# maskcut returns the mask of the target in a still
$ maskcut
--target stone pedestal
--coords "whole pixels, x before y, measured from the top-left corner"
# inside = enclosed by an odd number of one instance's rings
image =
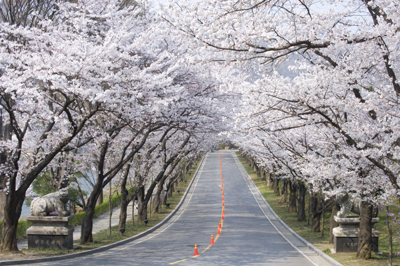
[[[339,227],[334,228],[332,232],[334,236],[334,252],[357,252],[358,246],[358,242],[359,226],[360,222],[359,217],[355,217],[339,218],[335,216],[334,218],[337,223],[339,223]],[[374,228],[372,228],[372,251],[379,253],[378,244],[379,232]],[[372,225],[379,222],[379,218],[372,218]]]
[[[43,248],[66,249],[73,249],[73,234],[74,228],[67,223],[72,219],[73,216],[66,217],[50,216],[28,216],[27,219],[28,221],[32,222],[32,226],[27,229],[28,243],[28,248]]]

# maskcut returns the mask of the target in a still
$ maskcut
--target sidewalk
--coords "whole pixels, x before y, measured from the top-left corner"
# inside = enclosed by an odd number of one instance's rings
[[[93,228],[92,230],[93,234],[94,234],[109,227],[109,212],[105,213],[99,217],[93,219]],[[112,210],[112,215],[111,224],[113,226],[118,225],[119,221],[120,210],[120,206],[117,207]],[[73,240],[79,240],[81,235],[81,225],[79,225],[74,227]],[[27,249],[28,247],[28,241],[29,240],[25,239],[17,242],[18,248],[20,250]],[[132,202],[130,202],[127,209],[127,221],[131,219],[132,219]],[[137,215],[137,211],[135,208],[135,215]]]

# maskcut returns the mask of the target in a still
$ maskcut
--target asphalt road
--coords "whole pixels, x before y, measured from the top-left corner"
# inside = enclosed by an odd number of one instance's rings
[[[240,169],[232,152],[222,152],[221,159],[224,197],[222,196],[221,187],[220,156],[219,151],[207,155],[183,205],[172,219],[154,232],[142,238],[114,248],[94,254],[61,261],[43,263],[39,265],[177,265],[181,266],[190,265],[330,265],[314,252],[309,249],[300,241],[284,228],[274,217],[255,189]],[[221,234],[217,237],[218,226],[222,215],[222,203],[224,203],[224,220],[222,224]],[[212,233],[216,240],[214,245],[209,246]],[[197,244],[199,256],[194,256],[194,244]]]

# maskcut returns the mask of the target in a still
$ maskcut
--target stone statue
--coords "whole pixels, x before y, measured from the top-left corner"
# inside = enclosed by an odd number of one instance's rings
[[[65,188],[53,193],[52,193],[33,199],[30,206],[31,216],[48,216],[50,212],[56,211],[59,216],[70,216],[70,211],[68,210],[66,205],[69,200],[69,195],[68,190]]]
[[[354,196],[344,191],[340,192],[336,194],[336,199],[338,203],[340,206],[340,211],[335,215],[339,218],[345,218],[352,212],[356,214],[360,215],[361,207],[361,197],[359,196]],[[376,206],[373,206],[373,217],[377,217],[378,213],[378,210]]]

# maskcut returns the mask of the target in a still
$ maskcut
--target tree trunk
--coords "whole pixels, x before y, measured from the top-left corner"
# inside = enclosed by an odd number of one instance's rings
[[[132,213],[132,224],[134,227],[135,223],[135,218],[134,220],[135,212],[135,198],[133,198],[132,203],[132,211],[131,209]]]
[[[109,185],[109,235],[111,235],[112,219],[112,206],[113,208],[112,203],[112,182],[110,182]]]
[[[17,231],[18,221],[21,214],[22,208],[23,203],[25,199],[25,195],[19,195],[19,193],[12,191],[13,193],[10,192],[6,197],[6,204],[4,210],[4,215],[2,228],[1,241],[1,252],[11,252],[18,251],[17,242]]]
[[[321,236],[323,239],[324,235],[325,221],[325,203],[323,199],[322,200],[322,223],[321,228],[322,226],[321,231]]]
[[[128,192],[126,189],[126,179],[122,179],[121,184],[121,202],[120,206],[119,225],[119,230],[127,228],[126,227],[127,209],[129,202],[127,198],[128,194]]]
[[[267,184],[271,190],[274,190],[274,175],[275,174],[271,173],[269,174],[269,178],[267,178]]]
[[[360,217],[360,223],[359,240],[358,245],[357,258],[366,260],[371,258],[372,244],[372,227],[371,223],[372,215],[372,205],[366,201],[362,201],[361,203],[360,212],[361,212]]]
[[[261,177],[261,175],[259,167],[255,164],[255,168],[254,166],[255,169],[254,169],[257,175],[257,177]]]
[[[338,204],[336,200],[334,200],[332,204],[332,211],[330,219],[330,233],[329,244],[333,244],[334,242],[333,228],[337,227],[340,225],[334,219],[334,218],[337,214],[337,213],[340,209],[340,205]]]
[[[311,200],[310,198],[311,204],[312,222],[312,227],[311,231],[314,232],[320,232],[320,226],[321,214],[322,214],[321,210],[321,206],[318,195],[317,195],[314,193],[311,194]]]
[[[269,188],[270,184],[270,173],[266,171],[264,172],[266,184]]]
[[[138,221],[143,222],[144,222],[145,219],[147,219],[147,201],[145,201],[145,195],[144,186],[143,186],[139,188],[138,195]]]
[[[92,230],[93,226],[93,222],[94,212],[96,204],[96,200],[91,199],[91,197],[89,197],[86,207],[85,215],[81,226],[81,233],[80,244],[84,244],[88,242],[93,242]]]
[[[290,192],[289,197],[289,212],[296,212],[297,210],[296,200],[297,196],[296,197],[297,188],[296,183],[293,181],[289,181],[289,188]]]
[[[281,199],[281,203],[286,203],[287,201],[287,193],[288,179],[286,178],[285,177],[282,181]]]
[[[103,203],[104,202],[103,189],[101,189],[101,191],[98,197],[98,199],[96,205],[97,206]]]
[[[392,253],[393,255],[392,247],[393,249],[392,242],[392,230],[390,224],[390,219],[391,221],[389,214],[389,206],[386,206],[387,218],[386,216],[387,229],[388,233],[389,251],[389,261],[388,266],[392,266]]]
[[[297,213],[298,221],[306,221],[305,202],[306,188],[303,182],[299,182],[298,187],[298,192],[299,190],[298,197],[298,204]]]
[[[279,185],[280,178],[276,177],[274,179],[274,193],[276,197],[279,197],[280,196]]]
[[[181,172],[182,173],[178,174],[177,180],[179,180],[181,182],[185,181],[184,180],[184,174]]]
[[[160,206],[161,202],[161,194],[163,190],[164,177],[158,184],[153,200],[153,208],[152,213],[158,213],[159,211]]]
[[[127,164],[126,168],[125,169],[123,177],[121,181],[121,188],[120,186],[121,192],[121,202],[120,207],[119,226],[119,230],[125,230],[126,226],[127,212],[127,208],[130,201],[130,200],[134,200],[133,194],[136,194],[134,193],[133,192],[129,200],[128,197],[128,191],[126,187],[127,180],[129,175],[131,164]],[[134,212],[134,205],[133,203],[132,218],[133,220]]]
[[[261,180],[264,181],[266,180],[265,170],[262,168],[260,168]]]
[[[84,244],[88,242],[93,242],[92,230],[93,226],[93,220],[95,211],[96,203],[98,202],[98,198],[102,192],[102,178],[98,178],[98,181],[93,188],[93,190],[89,197],[86,205],[85,214],[81,227],[81,233],[80,244]]]
[[[170,181],[167,188],[167,197],[172,197],[172,194],[174,189],[172,181]]]

